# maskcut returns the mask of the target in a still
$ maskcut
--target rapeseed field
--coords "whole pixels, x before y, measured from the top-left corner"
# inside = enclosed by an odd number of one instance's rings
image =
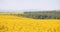
[[[22,17],[13,16],[7,15],[0,15],[0,32],[60,32],[60,20],[54,19],[43,19],[37,20],[39,19],[33,19]]]

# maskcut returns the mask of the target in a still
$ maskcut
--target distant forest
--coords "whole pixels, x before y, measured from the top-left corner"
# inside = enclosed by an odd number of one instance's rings
[[[35,12],[24,12],[24,14],[21,14],[21,16],[29,18],[38,19],[60,19],[60,11],[37,11]]]
[[[34,12],[25,12],[22,14],[9,14],[11,15],[20,17],[20,16],[29,18],[38,19],[60,19],[60,11],[36,11]]]

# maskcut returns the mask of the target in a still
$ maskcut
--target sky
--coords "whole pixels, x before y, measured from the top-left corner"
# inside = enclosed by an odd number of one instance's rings
[[[0,10],[28,10],[32,9],[33,11],[33,9],[40,10],[60,10],[60,0],[0,0]]]

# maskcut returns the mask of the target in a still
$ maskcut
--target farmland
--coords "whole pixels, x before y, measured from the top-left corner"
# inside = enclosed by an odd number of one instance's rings
[[[60,20],[58,19],[38,19],[28,18],[20,16],[19,17],[14,15],[6,15],[8,14],[4,15],[6,13],[0,15],[0,32],[60,32]]]

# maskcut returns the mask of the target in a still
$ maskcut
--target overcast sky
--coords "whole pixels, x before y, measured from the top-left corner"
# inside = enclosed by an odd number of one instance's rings
[[[32,9],[45,10],[60,10],[60,0],[0,0],[0,10],[27,10]]]

